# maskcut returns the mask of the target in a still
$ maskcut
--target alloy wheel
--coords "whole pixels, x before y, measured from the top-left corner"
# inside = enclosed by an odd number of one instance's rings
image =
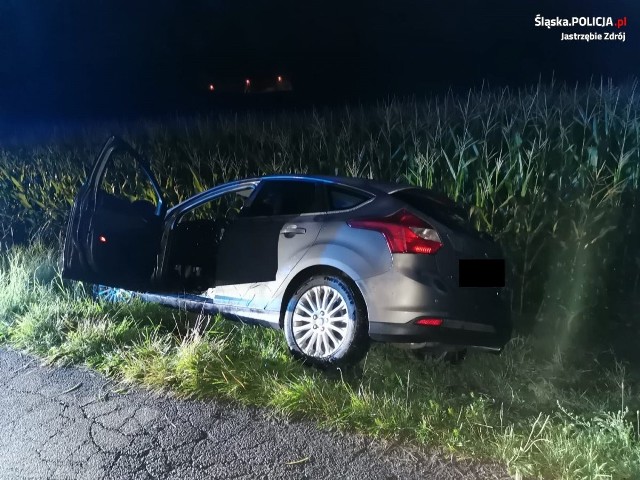
[[[347,304],[340,292],[329,286],[315,286],[306,291],[299,299],[294,309],[292,330],[295,341],[304,354],[313,357],[320,358],[327,357],[337,350],[344,341],[348,330],[348,322],[353,321],[349,316]]]

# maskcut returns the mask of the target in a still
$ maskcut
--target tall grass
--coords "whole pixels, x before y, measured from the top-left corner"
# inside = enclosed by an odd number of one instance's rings
[[[458,455],[502,462],[514,476],[563,479],[602,478],[630,479],[640,477],[640,462],[638,377],[618,363],[598,363],[594,357],[578,349],[557,349],[552,345],[523,337],[514,338],[500,357],[472,352],[463,365],[457,367],[433,362],[421,362],[392,347],[375,345],[359,369],[324,373],[303,366],[289,356],[281,332],[239,325],[218,318],[189,317],[184,313],[137,302],[120,305],[93,303],[82,284],[60,282],[52,250],[32,245],[29,249],[12,248],[0,266],[0,341],[42,355],[52,363],[84,363],[126,382],[134,382],[189,398],[215,397],[269,408],[281,417],[313,419],[326,428],[363,432],[374,436],[407,442]]]
[[[463,96],[450,95],[423,99],[393,99],[371,106],[331,111],[262,115],[224,116],[96,127],[78,134],[59,131],[56,138],[39,146],[14,144],[0,149],[0,223],[8,238],[26,238],[35,231],[56,237],[62,229],[72,199],[109,130],[118,132],[132,142],[149,160],[170,203],[176,203],[201,190],[235,178],[287,172],[338,174],[408,182],[441,191],[469,207],[470,217],[478,228],[491,232],[501,241],[508,255],[514,310],[573,334],[597,306],[604,308],[614,303],[623,287],[629,287],[623,294],[637,293],[640,256],[638,249],[638,184],[640,172],[640,120],[636,84],[617,86],[605,81],[582,86],[540,84],[521,89],[476,89]]]

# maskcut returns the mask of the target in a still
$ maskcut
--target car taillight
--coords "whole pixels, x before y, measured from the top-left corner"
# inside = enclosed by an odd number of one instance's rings
[[[443,322],[443,320],[438,318],[430,318],[424,317],[426,318],[421,318],[413,322],[417,325],[426,326],[441,326]]]
[[[366,229],[380,232],[385,238],[392,253],[435,254],[442,246],[442,242],[436,230],[429,224],[407,211],[403,209],[390,216],[386,217],[366,219],[355,219],[347,221],[348,225],[353,228]]]

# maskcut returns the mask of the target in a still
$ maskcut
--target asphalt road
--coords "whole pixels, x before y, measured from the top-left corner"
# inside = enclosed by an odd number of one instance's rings
[[[430,454],[406,447],[394,446],[355,435],[344,435],[320,430],[306,422],[288,422],[270,417],[264,410],[229,405],[215,401],[184,401],[134,388],[123,392],[107,378],[86,369],[44,367],[37,358],[0,348],[0,479],[145,479],[149,478],[188,479],[212,478],[275,479],[327,478],[336,479],[456,479],[467,478],[488,479],[509,478],[505,471],[499,467],[470,462],[461,462],[442,455]]]

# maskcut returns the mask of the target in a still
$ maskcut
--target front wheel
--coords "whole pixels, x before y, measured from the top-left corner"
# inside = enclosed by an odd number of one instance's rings
[[[288,302],[284,318],[284,329],[286,341],[293,356],[317,367],[338,367],[356,364],[365,356],[369,348],[368,325],[366,309],[358,291],[345,279],[332,275],[318,275],[307,280],[295,291]]]

